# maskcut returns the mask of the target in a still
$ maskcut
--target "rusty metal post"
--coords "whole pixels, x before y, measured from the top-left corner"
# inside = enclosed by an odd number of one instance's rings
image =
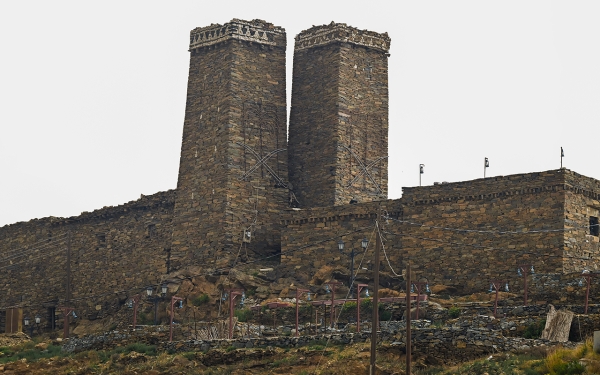
[[[183,298],[172,296],[171,300],[171,304],[170,325],[170,337],[169,342],[172,342],[173,332],[173,325],[174,309],[174,305],[177,301],[181,301],[184,299]]]
[[[332,330],[334,327],[335,318],[334,313],[335,293],[335,291],[336,286],[343,284],[340,282],[331,281],[325,284],[329,285],[331,290],[331,297],[330,318],[330,323]]]
[[[411,311],[411,295],[410,291],[411,285],[411,268],[410,261],[407,265],[406,278],[406,302],[407,306],[406,311],[406,374],[409,375],[411,374]]]
[[[376,225],[376,241],[374,263],[374,283],[373,302],[372,325],[371,350],[370,367],[370,375],[375,375],[376,369],[376,346],[377,342],[378,316],[378,301],[379,281],[380,259],[380,254],[381,242],[379,230],[379,223],[377,220]],[[378,221],[380,214],[378,211]]]
[[[527,278],[529,273],[529,269],[533,266],[530,264],[525,264],[519,266],[518,270],[520,270],[524,279],[524,306],[528,306],[528,289]]]
[[[360,333],[360,294],[363,288],[364,288],[369,286],[366,284],[357,284],[357,333]]]
[[[586,294],[585,303],[584,314],[587,314],[588,312],[589,293],[590,289],[591,280],[595,275],[588,272],[589,273],[582,273],[582,276],[585,277],[587,285],[586,288]]]
[[[496,280],[491,280],[491,284],[493,288],[495,291],[495,296],[494,313],[494,317],[497,318],[497,309],[498,303],[499,291],[501,287],[502,284],[506,283],[506,281]]]
[[[133,303],[133,329],[134,331],[136,327],[137,317],[137,311],[139,302],[141,298],[141,295],[136,295],[131,298],[131,299]]]
[[[309,290],[305,289],[298,289],[297,287],[296,292],[296,337],[300,336],[299,335],[298,331],[299,325],[299,299],[303,292],[304,293],[309,292]]]
[[[62,310],[64,317],[64,322],[63,339],[67,339],[69,336],[69,317],[70,313],[74,311],[74,308],[68,307],[60,307],[58,308]]]
[[[229,292],[229,323],[229,339],[233,339],[233,323],[234,307],[234,303],[235,297],[242,294],[240,289],[230,289]]]

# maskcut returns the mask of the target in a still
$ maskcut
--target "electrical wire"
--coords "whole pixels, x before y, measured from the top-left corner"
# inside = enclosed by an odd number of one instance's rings
[[[316,241],[312,243],[304,245],[274,254],[259,258],[253,260],[242,264],[244,266],[260,262],[274,257],[278,257],[284,254],[290,254],[314,246],[327,242],[334,241],[341,236],[346,236],[355,233],[363,232],[365,230],[372,228],[372,226],[367,226],[332,237]],[[76,298],[72,298],[67,302],[74,302],[112,295],[130,292],[133,291],[142,291],[148,287],[156,287],[160,285],[160,283],[156,284],[151,284],[143,287],[137,286],[125,289],[97,294]],[[231,265],[233,266],[224,267],[191,275],[186,276],[180,279],[181,281],[186,280],[190,280],[196,277],[213,275],[211,274],[227,271],[233,269],[239,265]],[[19,304],[20,307],[29,307],[43,303],[48,301],[40,302],[35,301],[25,304]],[[0,309],[4,309],[16,306],[14,305],[6,307],[0,307]]]
[[[443,230],[452,231],[463,233],[471,233],[494,234],[504,235],[521,234],[542,233],[563,232],[580,229],[587,228],[595,226],[599,226],[600,224],[592,224],[583,226],[579,226],[566,228],[549,229],[545,229],[522,231],[503,231],[481,230],[458,228],[447,227],[428,225],[423,223],[413,222],[405,220],[398,219],[388,216],[382,218],[391,220],[410,225]]]

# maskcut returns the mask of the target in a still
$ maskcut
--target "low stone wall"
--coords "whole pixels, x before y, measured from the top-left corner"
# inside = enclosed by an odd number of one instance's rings
[[[65,352],[77,352],[87,350],[105,350],[138,342],[157,346],[159,350],[173,353],[217,350],[253,348],[269,348],[278,347],[285,348],[315,345],[345,345],[370,341],[371,333],[367,331],[358,333],[338,333],[323,335],[293,337],[287,336],[252,338],[242,338],[231,340],[192,340],[168,342],[168,327],[147,326],[133,331],[114,331],[100,335],[69,339],[63,346]],[[503,336],[501,330],[482,328],[471,328],[467,322],[462,325],[458,324],[452,327],[436,328],[413,328],[411,336],[415,352],[433,357],[446,363],[455,363],[459,360],[473,359],[488,354],[500,352],[526,350],[536,346],[552,344],[545,340],[535,340]],[[405,352],[406,338],[405,323],[401,322],[382,323],[382,332],[377,335],[380,344],[387,343],[389,347],[395,347]]]

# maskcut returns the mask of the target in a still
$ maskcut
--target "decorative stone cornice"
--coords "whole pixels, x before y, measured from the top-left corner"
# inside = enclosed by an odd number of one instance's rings
[[[297,51],[339,42],[345,43],[349,43],[369,48],[373,48],[386,53],[389,51],[391,40],[386,32],[382,34],[366,30],[360,30],[342,23],[335,23],[333,22],[328,25],[315,26],[298,34],[295,39],[295,50]]]
[[[247,21],[234,19],[227,24],[212,24],[209,26],[193,29],[190,33],[190,42],[189,51],[221,43],[232,39],[252,42],[266,45],[286,47],[286,38],[285,29],[274,25],[265,21],[256,19],[251,21]]]

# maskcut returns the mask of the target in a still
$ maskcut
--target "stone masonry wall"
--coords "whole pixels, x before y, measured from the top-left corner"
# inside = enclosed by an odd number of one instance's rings
[[[560,274],[580,260],[562,256],[565,236],[577,236],[577,242],[566,241],[570,243],[598,244],[589,240],[588,216],[579,219],[582,233],[565,231],[564,210],[566,198],[570,206],[578,205],[580,211],[597,203],[590,201],[583,206],[580,199],[595,199],[571,190],[573,176],[578,177],[568,170],[551,171],[489,178],[471,181],[405,189],[402,199],[380,202],[389,217],[381,222],[384,239],[385,253],[396,273],[406,267],[406,260],[410,259],[416,277],[427,277],[430,283],[450,285],[463,292],[487,291],[491,279],[508,281],[512,292],[522,293],[523,279],[516,276],[517,267],[524,264],[533,265],[539,274]],[[283,216],[284,230],[282,236],[282,264],[310,274],[327,264],[345,266],[347,259],[336,252],[335,240],[299,251],[292,251],[301,244],[315,243],[319,240],[338,237],[344,232],[371,225],[379,204],[373,203],[293,211]],[[357,243],[363,234],[355,234],[351,241]],[[382,269],[390,271],[386,260]],[[589,185],[594,181],[585,179]]]
[[[174,198],[174,190],[147,196],[117,207],[108,207],[69,218],[49,218],[0,227],[0,252],[6,258],[10,258],[0,274],[0,284],[3,288],[0,304],[3,308],[10,306],[23,306],[25,315],[34,316],[39,313],[44,323],[49,325],[49,309],[64,305],[66,296],[66,268],[68,235],[70,231],[71,257],[71,303],[79,316],[90,319],[102,317],[113,312],[123,304],[127,296],[149,285],[158,283],[162,275],[168,272]],[[57,318],[61,312],[56,309]]]
[[[194,264],[211,264],[218,260],[221,265],[231,263],[243,241],[245,231],[250,232],[246,246],[257,253],[279,251],[279,235],[278,222],[270,217],[285,207],[287,200],[287,179],[285,87],[285,30],[260,20],[249,21],[234,20],[224,25],[213,25],[192,30],[190,46],[191,55],[185,120],[174,218],[173,251],[174,268],[180,268],[190,261]]]
[[[565,257],[564,272],[580,273],[585,269],[592,271],[598,271],[600,265],[597,260],[600,254],[600,243],[598,233],[593,230],[598,228],[591,225],[591,218],[600,218],[600,181],[583,176],[565,169],[566,184],[565,227],[571,230],[565,231],[564,242]]]
[[[387,144],[388,122],[387,53],[390,41],[387,35],[353,28],[343,24],[331,24],[305,30],[296,37],[292,94],[292,105],[290,121],[289,156],[290,179],[301,208],[306,208],[348,204],[352,200],[359,202],[373,201],[387,197]]]

